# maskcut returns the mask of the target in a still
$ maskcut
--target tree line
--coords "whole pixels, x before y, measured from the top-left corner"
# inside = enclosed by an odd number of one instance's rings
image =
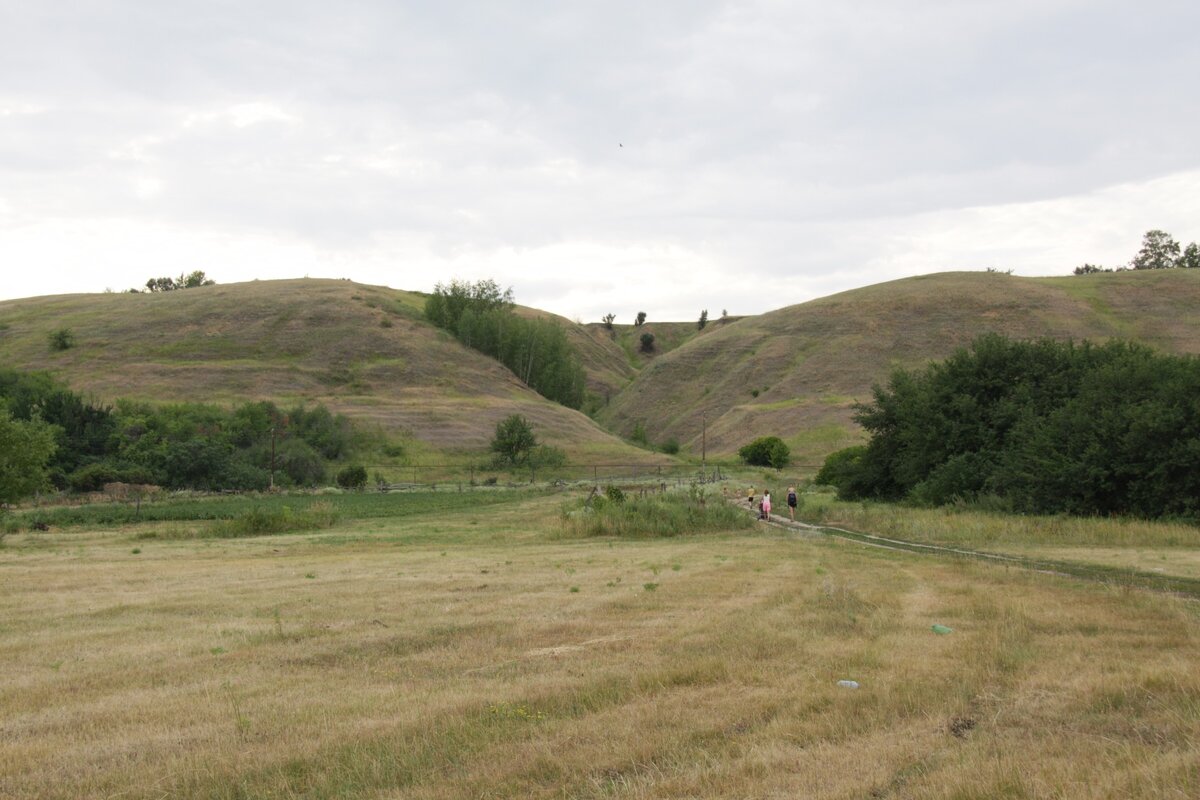
[[[945,360],[920,370],[896,370],[887,385],[873,389],[873,402],[858,406],[856,419],[870,435],[869,443],[832,454],[817,477],[818,482],[834,485],[844,499],[905,500],[930,506],[968,500],[1018,512],[1200,518],[1200,357],[1163,355],[1136,343],[1115,340],[1104,344],[1013,340],[987,334]]]
[[[350,420],[319,405],[310,407],[300,404],[284,410],[270,401],[248,402],[231,408],[199,403],[156,405],[122,400],[111,406],[93,402],[57,383],[49,374],[0,370],[0,412],[9,435],[38,443],[49,441],[49,450],[36,464],[23,464],[20,473],[37,472],[35,483],[59,489],[93,491],[113,482],[152,484],[172,489],[216,489],[261,490],[271,486],[311,486],[324,482],[328,463],[348,456],[355,440]],[[12,453],[0,440],[0,457]]]
[[[1149,231],[1144,234],[1141,248],[1126,267],[1108,268],[1086,263],[1074,269],[1074,275],[1081,275],[1131,270],[1184,268],[1200,268],[1200,246],[1193,242],[1184,247],[1167,232],[1158,229]]]
[[[550,320],[522,318],[514,312],[515,304],[511,288],[502,291],[493,280],[483,280],[473,283],[454,280],[447,284],[438,284],[425,302],[425,317],[431,323],[451,333],[463,344],[498,360],[511,370],[521,381],[546,398],[577,410],[583,404],[586,386],[585,372],[562,327]]]

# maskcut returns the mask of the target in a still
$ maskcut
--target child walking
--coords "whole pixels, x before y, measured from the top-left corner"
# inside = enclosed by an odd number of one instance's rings
[[[763,519],[769,522],[770,520],[771,503],[770,492],[769,490],[764,490],[762,505],[763,515]]]

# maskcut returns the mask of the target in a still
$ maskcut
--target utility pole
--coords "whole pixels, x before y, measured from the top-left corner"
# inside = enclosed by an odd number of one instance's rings
[[[271,431],[271,449],[270,472],[270,479],[269,483],[270,489],[272,492],[274,488],[274,475],[276,463],[276,427],[272,426]]]
[[[702,468],[706,466],[706,412],[702,416]]]

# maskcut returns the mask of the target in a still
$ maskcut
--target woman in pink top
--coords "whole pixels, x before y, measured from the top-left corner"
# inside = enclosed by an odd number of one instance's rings
[[[762,504],[763,516],[766,521],[770,520],[771,502],[769,490],[764,491]]]

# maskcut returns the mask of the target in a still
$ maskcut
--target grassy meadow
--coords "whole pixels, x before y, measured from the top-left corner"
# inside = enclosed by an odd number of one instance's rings
[[[6,537],[0,558],[0,798],[466,798],[749,797],[894,798],[1190,798],[1200,795],[1200,624],[1196,603],[1176,596],[965,561],[898,553],[758,525],[660,538],[598,535],[567,523],[584,493],[573,491],[449,495],[457,502],[419,494],[342,500],[331,526],[270,536],[207,536],[224,519],[159,520],[127,525],[82,523]],[[1185,552],[1164,539],[1145,548]],[[1123,549],[1120,537],[1102,534],[1105,546]]]

